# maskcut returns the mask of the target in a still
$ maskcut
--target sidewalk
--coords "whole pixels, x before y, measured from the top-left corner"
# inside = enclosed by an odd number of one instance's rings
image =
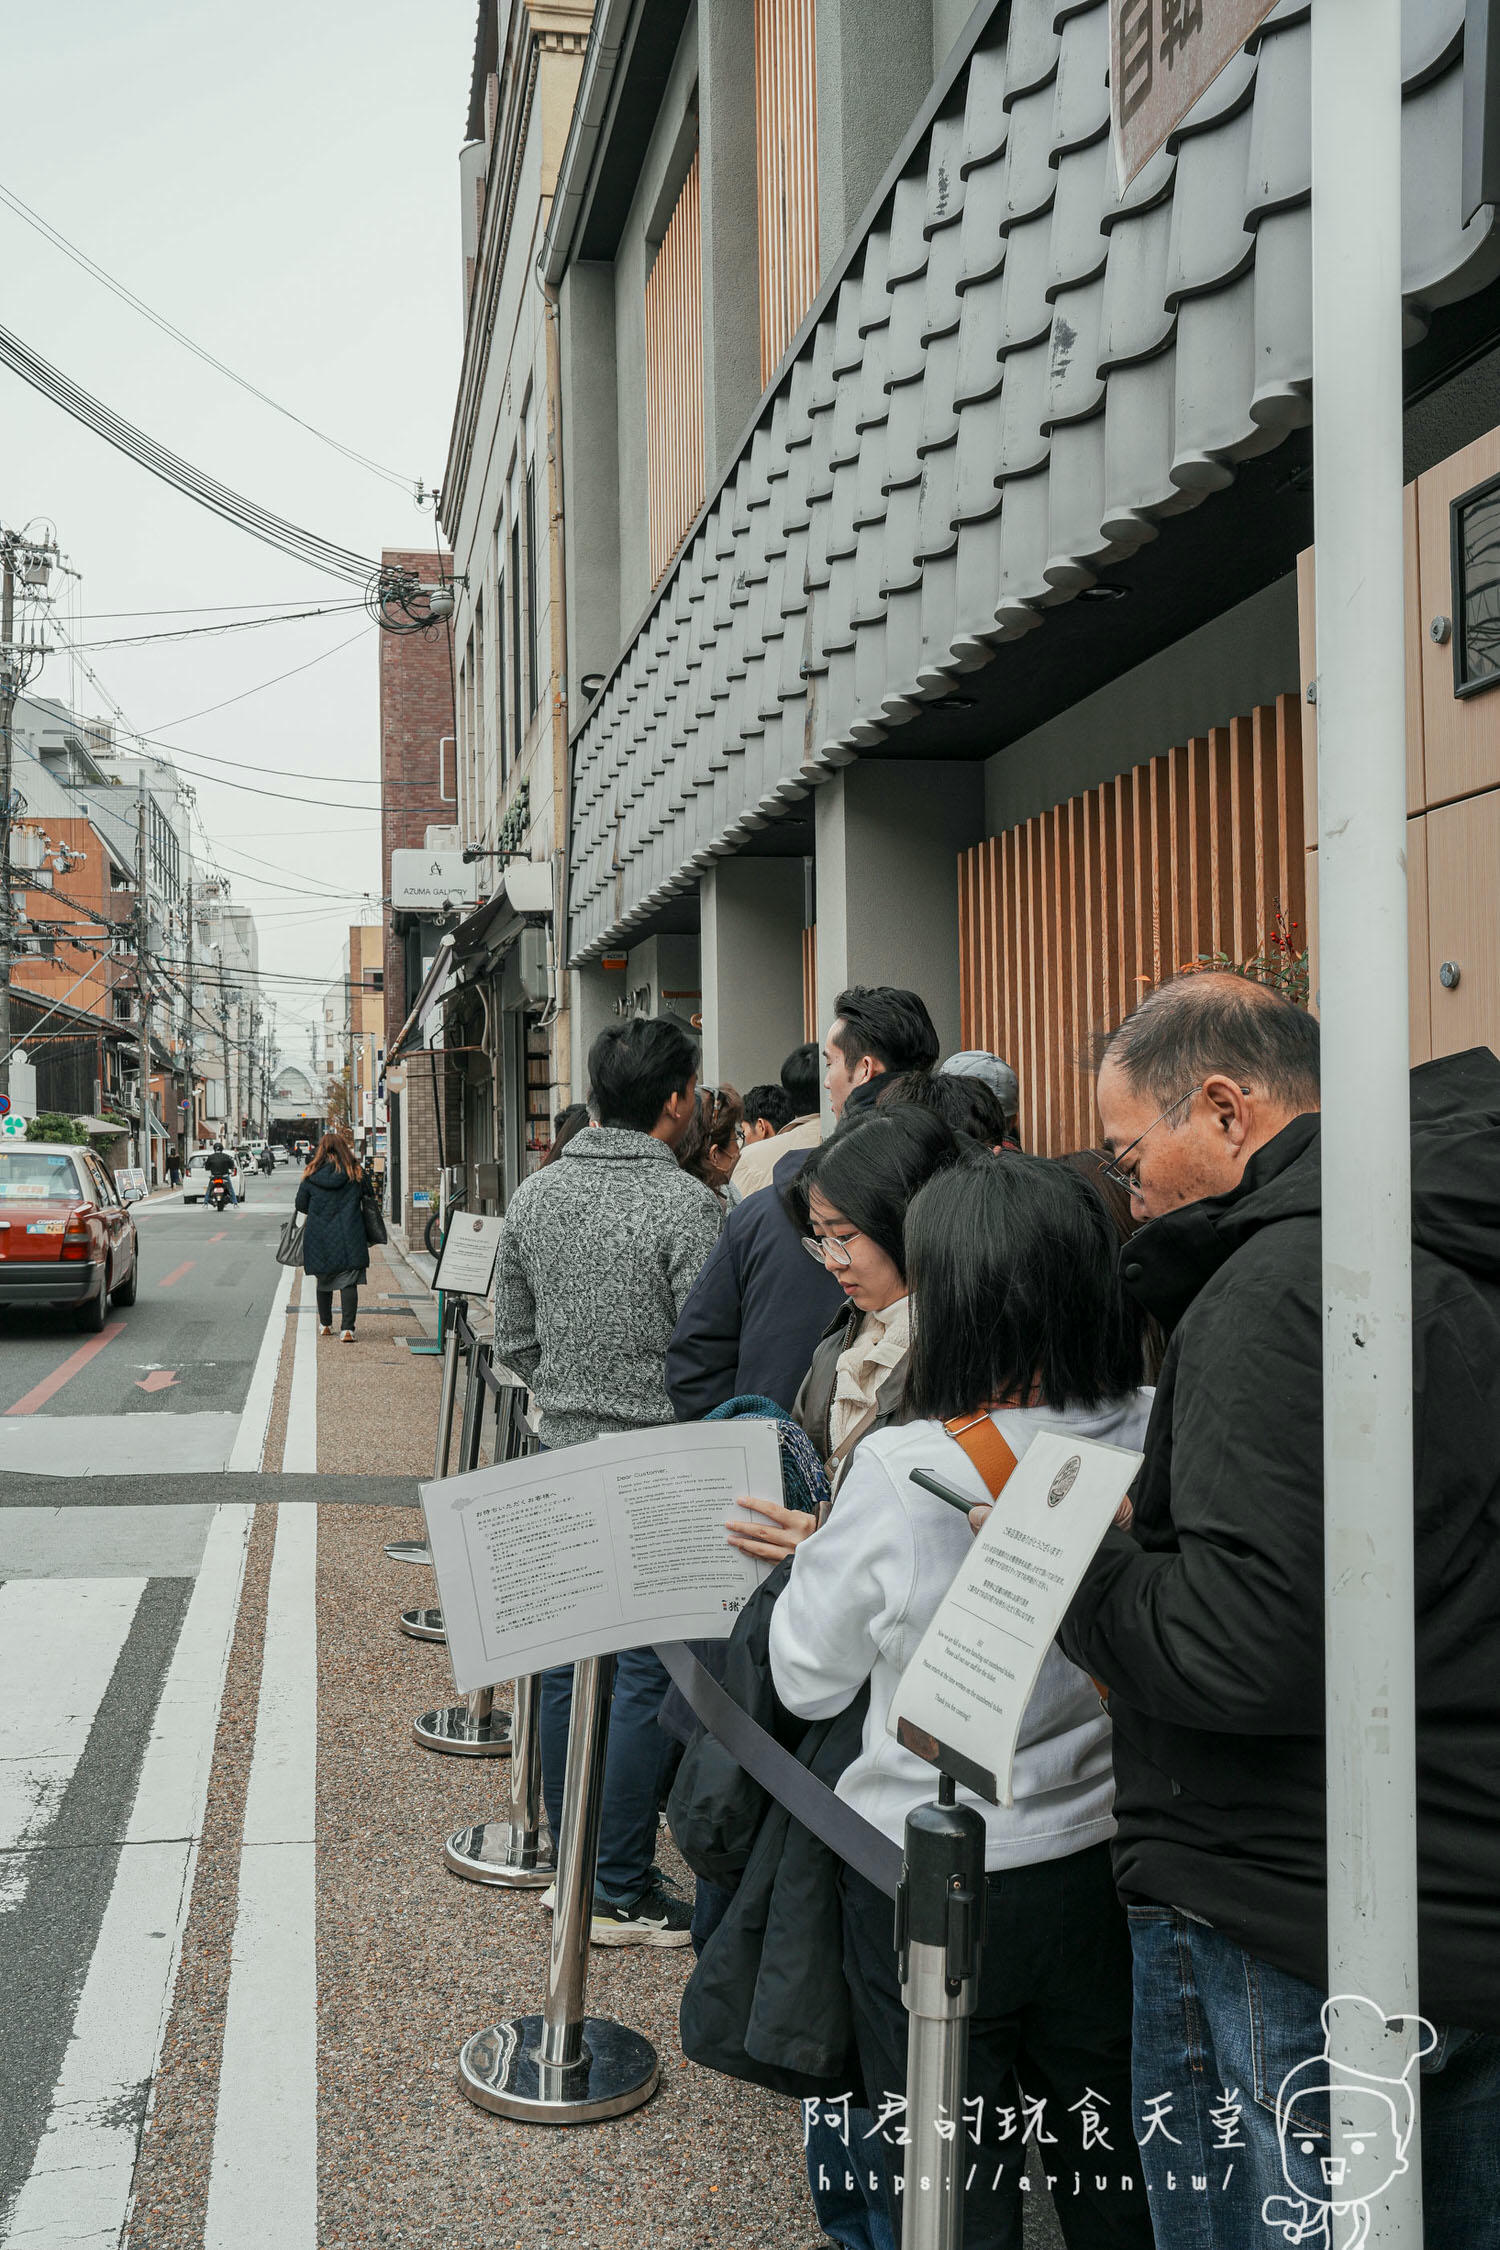
[[[128,2242],[138,2250],[224,2250],[222,2186],[236,2166],[265,2169],[263,2235],[239,2233],[233,2250],[420,2250],[563,2250],[809,2249],[821,2240],[804,2184],[798,2105],[687,2066],[675,2025],[691,1952],[620,1951],[594,1957],[588,2005],[650,2035],[662,2056],[662,2090],[645,2109],[617,2122],[565,2130],[510,2124],[471,2107],[456,2087],[457,2050],[472,2031],[541,2005],[551,1924],[532,1894],[496,1892],[450,1876],[440,1856],[446,1834],[496,1810],[508,1785],[505,1761],[437,1757],[412,1743],[412,1719],[454,1697],[443,1647],[410,1641],[395,1628],[399,1609],[434,1597],[431,1573],[388,1561],[382,1542],[421,1534],[412,1509],[332,1499],[317,1507],[301,1655],[286,1629],[296,1611],[293,1569],[309,1511],[264,1500],[256,1511],[214,1754],[208,1812],[167,2037],[143,2138]],[[374,1252],[355,1345],[317,1338],[305,1276],[292,1289],[264,1466],[280,1469],[296,1368],[315,1370],[318,1473],[430,1476],[440,1364],[405,1350],[433,1314],[403,1294],[422,1286],[395,1244]],[[306,1714],[312,1835],[307,1892],[317,1951],[294,1926],[256,1923],[243,1895],[274,1851],[295,1862],[296,1838],[242,1851],[257,1743],[298,1721],[278,1687],[304,1658],[317,1709]],[[293,2088],[300,2068],[315,2091],[316,2137],[297,2130],[295,2105],[273,2146],[247,2104],[218,2100],[246,2051],[235,2041],[258,1951],[282,1945],[286,1964],[254,2029]],[[295,1741],[276,1798],[290,1807],[297,1793]],[[276,2215],[293,2208],[299,2165],[307,2178],[300,2222]],[[663,1829],[661,1863],[692,1888]]]

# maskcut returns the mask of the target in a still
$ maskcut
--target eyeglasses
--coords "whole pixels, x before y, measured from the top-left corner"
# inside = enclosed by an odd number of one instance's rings
[[[808,1255],[827,1267],[844,1270],[850,1267],[852,1260],[847,1240],[831,1236],[814,1237],[805,1235],[802,1239],[802,1246]],[[850,1239],[858,1238],[858,1230],[854,1230]]]
[[[1099,1168],[1104,1176],[1134,1198],[1144,1194],[1136,1171],[1127,1172],[1122,1167],[1126,1158],[1130,1156],[1155,1129],[1191,1101],[1201,1089],[1198,1084],[1189,1089],[1148,1125],[1142,1133],[1112,1158],[1099,1160]]]

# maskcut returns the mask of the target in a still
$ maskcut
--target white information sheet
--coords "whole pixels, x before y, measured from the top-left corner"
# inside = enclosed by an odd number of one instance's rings
[[[435,1289],[485,1300],[490,1296],[504,1218],[457,1211],[450,1214],[447,1231],[432,1285]]]
[[[727,1638],[744,1603],[770,1569],[729,1547],[724,1528],[739,1495],[782,1500],[779,1448],[770,1422],[746,1420],[669,1426],[594,1441],[423,1485],[422,1499],[455,1682],[460,1693],[573,1660],[658,1641]]]
[[[1053,1431],[1034,1436],[924,1635],[898,1687],[888,1713],[887,1732],[989,1801],[1011,1805],[1011,1771],[1024,1714],[1049,1646],[1093,1556],[1141,1464],[1142,1454]]]

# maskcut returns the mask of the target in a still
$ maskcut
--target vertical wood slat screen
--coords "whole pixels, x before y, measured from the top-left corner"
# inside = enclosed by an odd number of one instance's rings
[[[755,0],[755,79],[759,239],[760,369],[762,387],[769,381],[817,291],[819,278],[815,0]]]
[[[645,353],[650,561],[653,585],[661,578],[703,502],[705,489],[701,219],[699,158],[696,151],[645,285]]]
[[[803,1035],[804,1041],[817,1041],[819,1037],[817,987],[817,935],[815,926],[804,926],[802,933],[802,973]]]
[[[1222,953],[1235,963],[1252,960],[1267,943],[1279,911],[1305,943],[1306,905],[1300,703],[1290,694],[980,844],[959,858],[961,1012],[963,1045],[996,1051],[1013,1065],[1020,1080],[1020,1134],[1025,1148],[1044,1155],[1096,1144],[1099,1132],[1086,1053],[1093,1031],[1114,1026],[1157,983],[1194,959]]]

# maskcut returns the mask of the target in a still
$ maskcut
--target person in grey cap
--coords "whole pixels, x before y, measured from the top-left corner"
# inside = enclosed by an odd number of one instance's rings
[[[998,1097],[1005,1111],[1008,1140],[1019,1148],[1016,1130],[1019,1106],[1019,1083],[1014,1069],[998,1055],[984,1050],[965,1050],[956,1053],[938,1066],[939,1075],[976,1078],[987,1084]]]

